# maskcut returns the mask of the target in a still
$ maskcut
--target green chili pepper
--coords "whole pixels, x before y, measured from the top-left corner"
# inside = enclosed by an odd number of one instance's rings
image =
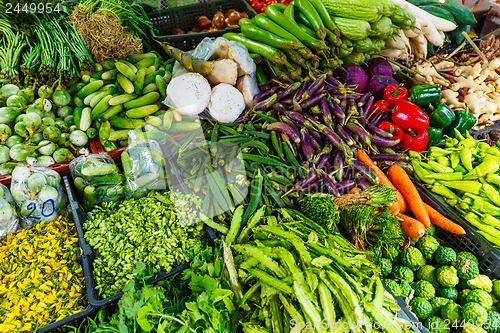
[[[455,128],[453,128],[453,132],[455,133],[455,137],[458,141],[459,143],[464,140],[465,140],[465,138],[462,133]]]
[[[458,200],[446,199],[445,200],[450,206],[454,207],[458,202]]]
[[[431,171],[432,169],[428,163],[421,161],[419,163],[420,167],[421,166],[426,169],[426,170]]]
[[[430,185],[431,185],[435,182],[434,179],[430,179],[426,177],[426,176],[431,173],[420,165],[422,164],[418,161],[414,160],[412,162],[412,168],[413,166],[415,176],[420,180]]]
[[[475,194],[479,194],[479,192],[482,186],[482,184],[478,182],[474,181],[442,181],[441,183],[446,186],[450,188],[465,192],[470,192]]]
[[[488,183],[492,183],[496,185],[500,186],[500,175],[490,173],[486,175],[486,180]]]
[[[434,161],[429,161],[428,164],[431,168],[433,170],[438,173],[447,173],[455,171],[451,168],[446,166],[444,166]]]
[[[429,148],[430,154],[429,156],[446,156],[451,154],[452,152],[448,150],[438,147],[433,146]]]
[[[449,108],[446,104],[441,102],[437,106],[433,112],[429,116],[429,125],[434,128],[442,129],[449,126],[456,118],[455,112]]]
[[[495,204],[498,206],[500,206],[500,194],[492,185],[485,183],[484,183],[482,188],[487,197]]]
[[[449,173],[430,173],[423,177],[430,179],[435,179],[453,181],[458,181],[462,180],[463,174],[459,172],[453,172]]]
[[[489,214],[484,214],[481,219],[482,221],[483,222],[494,227],[498,229],[500,229],[500,219],[498,219]]]
[[[413,159],[421,159],[422,157],[420,153],[412,150],[411,149],[408,153],[409,157]]]
[[[467,172],[468,174],[468,170],[464,168],[461,164],[458,164],[454,169],[454,171],[459,172],[460,172],[465,175]]]
[[[454,152],[450,155],[450,159],[451,167],[454,169],[459,165],[460,161],[460,154],[458,152]]]
[[[489,155],[494,157],[490,158],[486,157],[482,163],[481,163],[473,169],[469,171],[470,172],[465,175],[466,178],[473,177],[482,177],[486,175],[487,174],[493,174],[499,170],[500,168],[500,160],[492,155]]]
[[[479,216],[472,212],[470,212],[466,214],[465,213],[464,217],[469,223],[476,227],[482,226],[482,224]]]
[[[472,153],[470,149],[468,148],[464,148],[460,153],[460,159],[465,168],[469,171],[470,171],[473,169],[472,162]]]
[[[490,214],[496,216],[500,216],[500,208],[494,205],[483,200],[479,200],[475,198],[472,207],[473,209],[485,214]]]
[[[442,196],[448,199],[456,200],[460,200],[460,198],[452,191],[444,185],[440,183],[436,183],[432,186],[431,190],[432,192]]]
[[[243,216],[243,223],[245,223],[250,216],[254,213],[258,206],[262,192],[264,179],[260,167],[254,175],[252,185],[250,191],[250,201],[248,206]]]
[[[487,232],[480,230],[478,230],[478,234],[479,233],[487,240],[498,247],[500,247],[500,241],[498,237],[500,237],[500,236],[495,237],[490,234]]]
[[[486,151],[487,153],[495,156],[500,157],[500,149],[498,147],[494,146],[490,146]]]
[[[481,151],[487,152],[491,147],[490,145],[485,142],[479,142],[478,145],[478,149]]]
[[[450,167],[451,165],[450,160],[447,158],[443,156],[438,156],[440,157],[437,157],[436,161],[440,164],[444,166]]]

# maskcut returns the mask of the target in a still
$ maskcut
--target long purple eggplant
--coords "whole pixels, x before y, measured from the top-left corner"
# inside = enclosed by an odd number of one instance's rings
[[[333,121],[331,112],[327,99],[322,99],[320,103],[320,107],[321,109],[324,122],[329,126],[332,124],[332,120]]]
[[[352,168],[348,166],[345,171],[345,175],[344,178],[345,180],[349,180],[353,179],[353,172]]]
[[[351,146],[355,144],[356,143],[355,141],[348,131],[338,124],[337,123],[336,130],[337,134],[344,140],[347,145]]]
[[[347,128],[353,132],[358,135],[361,140],[368,145],[371,145],[371,141],[368,132],[361,126],[359,124],[355,119],[351,119],[346,125]]]
[[[300,131],[301,142],[301,146],[304,156],[306,160],[311,161],[313,159],[314,155],[314,149],[310,139],[310,136],[306,128],[302,128]]]
[[[388,117],[388,115],[387,111],[382,111],[374,116],[372,120],[370,120],[371,124],[375,126],[377,126],[384,120]]]
[[[321,147],[321,145],[317,139],[313,134],[314,133],[320,134],[316,132],[309,129],[308,130],[308,131],[310,138],[311,143],[315,150],[316,149],[320,149]],[[320,138],[321,140],[321,137]]]
[[[328,98],[327,103],[328,101],[328,105],[331,111],[336,117],[340,118],[345,119],[346,116],[345,113],[339,105],[335,102],[333,98]]]
[[[263,111],[268,110],[273,106],[277,99],[277,94],[273,94],[273,95],[262,101],[256,104],[253,108],[254,111]]]
[[[344,155],[341,151],[337,151],[336,155],[335,155],[333,167],[334,171],[336,171],[336,177],[339,182],[343,181],[345,169],[344,171],[345,160]]]
[[[382,147],[393,147],[400,143],[400,139],[390,139],[381,137],[377,135],[375,135],[374,137],[373,135],[371,142],[376,145]]]
[[[336,78],[329,74],[327,74],[326,77],[326,81],[330,84],[335,86],[339,86],[340,84],[340,83]]]
[[[280,113],[281,114],[285,114],[289,112],[289,108],[285,105],[282,103],[275,103],[272,108],[276,111]]]
[[[235,123],[242,123],[249,122],[255,115],[255,113],[251,110],[245,114],[241,116],[237,119],[236,118]]]
[[[330,155],[329,154],[325,154],[323,155],[319,155],[315,164],[316,168],[318,169],[322,169],[327,163],[330,157]]]
[[[304,116],[301,113],[293,111],[290,111],[286,113],[287,116],[294,121],[300,124],[304,124],[305,120]]]
[[[363,113],[365,118],[368,119],[369,113],[374,101],[374,97],[372,95],[364,105],[363,108]]]
[[[325,173],[321,173],[321,179],[323,183],[326,187],[329,193],[335,195],[335,196],[339,196],[340,194],[336,185],[329,176]]]
[[[325,96],[325,94],[319,94],[315,95],[301,103],[301,107],[304,108],[310,108],[314,106],[318,105]]]
[[[305,101],[314,96],[316,96],[319,89],[322,88],[324,81],[325,83],[326,76],[322,75],[314,81],[304,93],[301,97],[299,103],[301,103]]]
[[[343,144],[343,141],[338,134],[328,127],[324,125],[319,125],[319,126],[318,130],[326,136],[327,138],[338,150],[343,151],[345,148]]]
[[[317,143],[312,142],[316,149],[319,149],[320,145],[321,147],[320,143],[323,139],[322,135],[315,130],[314,129],[308,128],[308,130],[311,136],[316,142]],[[319,146],[317,147],[316,148],[316,143]]]
[[[360,124],[364,129],[366,124],[366,119],[364,115],[363,111],[361,107],[357,107],[357,114],[359,114],[359,120],[358,120]]]
[[[309,85],[309,81],[305,80],[303,81],[302,81],[300,86],[296,91],[293,96],[293,100],[294,102],[298,102],[301,100],[302,96],[305,92]]]
[[[333,173],[333,170],[331,165],[328,162],[325,166],[325,171],[330,175],[334,174]],[[337,182],[335,177],[331,178],[334,183],[336,183]]]
[[[368,122],[368,123],[365,124],[365,128],[367,129],[371,132],[382,137],[389,138],[389,139],[393,137],[393,134],[389,132],[383,130],[379,128]]]
[[[338,98],[340,100],[357,100],[361,97],[360,96],[359,94],[351,93],[346,93],[344,94],[334,94],[333,96],[334,98]]]
[[[361,174],[357,173],[355,176],[355,180],[358,188],[359,187],[362,190],[364,190],[370,187],[371,187],[371,185]]]
[[[267,130],[271,131],[275,131],[286,134],[287,135],[296,143],[300,143],[300,135],[289,125],[283,122],[274,122],[276,123],[272,123],[267,126]]]
[[[369,166],[357,160],[352,160],[351,162],[351,166],[352,166],[355,172],[359,173],[365,178],[373,185],[378,185],[380,180],[378,174]]]
[[[296,82],[292,84],[291,84],[283,91],[278,93],[278,101],[280,101],[283,99],[293,96],[294,93],[298,90],[301,85],[301,82]]]
[[[373,155],[371,158],[374,160],[381,160],[400,161],[408,161],[412,160],[412,159],[405,155],[388,153],[381,153],[379,154]]]
[[[357,102],[357,106],[359,107],[363,107],[370,97],[371,95],[371,93],[367,92],[361,96]]]
[[[300,131],[295,122],[288,118],[284,116],[281,116],[280,120],[285,123],[292,127],[295,133],[299,133],[299,137],[300,135]]]
[[[293,104],[293,97],[290,97],[283,99],[279,101],[280,103],[288,106],[292,106]]]
[[[317,175],[316,171],[311,171],[301,180],[294,184],[291,191],[301,189],[306,187],[314,183],[317,179]]]
[[[350,190],[356,186],[356,184],[354,180],[346,180],[342,182],[335,185],[337,189],[340,194],[347,194]]]

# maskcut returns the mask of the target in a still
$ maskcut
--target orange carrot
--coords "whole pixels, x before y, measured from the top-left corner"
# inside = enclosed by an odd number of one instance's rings
[[[450,220],[441,214],[433,208],[430,206],[424,203],[425,209],[427,212],[429,216],[431,222],[437,226],[452,233],[459,235],[464,235],[466,232],[461,226]]]
[[[379,185],[383,184],[389,187],[397,190],[395,187],[380,168],[374,163],[365,151],[358,149],[357,154],[357,158],[362,162],[370,167],[376,172],[379,177]],[[404,197],[398,190],[396,196],[397,201],[392,203],[392,204],[389,208],[394,215],[396,215],[399,213],[404,213],[406,210],[406,203]]]
[[[419,221],[422,222],[425,227],[430,227],[430,222],[429,215],[425,209],[424,204],[417,190],[408,176],[405,170],[401,167],[397,165],[392,165],[388,170],[388,176],[395,186],[402,194],[414,214]]]
[[[419,221],[410,217],[400,213],[400,214],[396,215],[401,219],[400,223],[401,227],[405,234],[406,235],[413,238],[421,238],[425,233],[425,228],[423,224]]]
[[[359,188],[356,187],[352,188],[349,192],[349,194],[361,192],[363,191]]]

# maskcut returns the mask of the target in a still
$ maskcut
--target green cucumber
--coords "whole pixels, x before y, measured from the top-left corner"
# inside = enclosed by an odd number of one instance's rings
[[[112,97],[112,95],[106,95],[93,109],[91,113],[91,119],[93,120],[97,119],[98,116],[104,112],[110,107],[108,103],[109,101]]]
[[[75,124],[78,129],[80,128],[80,125],[82,113],[82,108],[80,107],[76,107],[78,108],[75,108],[73,113],[74,119]]]
[[[166,98],[166,88],[167,84],[165,80],[162,76],[157,75],[155,79],[155,82],[161,95],[161,97],[164,101]]]
[[[117,61],[116,63],[116,67],[119,72],[127,78],[132,81],[133,81],[136,79],[136,75],[132,69],[127,65],[124,63],[120,61]]]
[[[156,58],[151,55],[151,56],[145,58],[135,63],[135,65],[139,70],[142,68],[146,68],[152,65],[154,65],[155,61]]]
[[[96,80],[94,81],[89,83],[82,88],[77,94],[78,97],[83,98],[84,98],[90,94],[98,90],[104,85],[104,81],[102,80]]]
[[[101,63],[102,67],[107,70],[115,69],[116,67],[115,65],[116,61],[114,60],[107,60],[109,61],[105,61]]]
[[[105,112],[100,114],[97,118],[98,123],[102,123],[106,121],[112,116],[116,115],[121,112],[124,108],[123,109],[123,105],[116,105],[109,107]]]
[[[115,164],[107,163],[99,162],[101,163],[95,163],[91,164],[88,166],[84,166],[81,171],[82,175],[87,177],[92,176],[101,176],[114,174],[118,173],[119,175],[119,170],[117,166]]]
[[[101,176],[97,176],[91,177],[88,181],[90,185],[95,186],[109,185],[118,184],[122,183],[125,179],[124,175],[117,173],[119,174],[112,174]]]
[[[134,93],[134,86],[132,82],[126,77],[120,73],[117,76],[117,80],[119,84],[125,93],[130,94]]]
[[[137,95],[133,94],[123,94],[115,96],[109,101],[109,103],[112,106],[120,105],[135,99],[137,98]]]
[[[101,143],[106,141],[109,137],[111,130],[111,125],[110,121],[106,121],[102,123],[99,128],[99,139],[101,142]]]
[[[425,5],[420,7],[420,8],[433,15],[440,18],[444,19],[453,23],[456,24],[456,22],[452,13],[446,9],[442,7],[431,5]]]
[[[125,129],[133,129],[138,128],[143,126],[145,122],[143,119],[129,119],[122,117],[117,116],[113,116],[109,118],[109,123],[114,127]]]
[[[142,94],[145,95],[152,92],[157,92],[158,90],[158,86],[153,82],[144,87]]]
[[[124,108],[129,109],[137,108],[143,106],[152,104],[158,101],[160,96],[161,95],[157,92],[150,92],[150,93],[135,99],[127,102],[123,104]]]
[[[92,121],[91,120],[91,108],[87,107],[82,110],[80,121],[78,126],[80,130],[85,131],[90,127]]]
[[[145,70],[144,68],[140,68],[136,76],[137,77],[135,81],[133,82],[135,93],[138,95],[142,94],[143,87],[146,73],[145,75]]]
[[[455,22],[459,25],[468,25],[478,23],[474,15],[470,9],[466,6],[459,2],[455,0],[448,0],[441,4],[440,7],[449,11],[453,15]]]
[[[128,138],[128,134],[130,130],[131,129],[123,129],[121,130],[115,130],[111,131],[110,135],[108,139],[108,140],[112,141],[116,141],[127,140]]]
[[[157,75],[161,75],[161,76],[165,75],[165,71],[163,70],[156,70],[156,71],[147,75],[146,76],[144,80],[144,85],[148,85],[149,84],[155,82],[155,79]]]
[[[126,112],[126,116],[129,118],[143,118],[158,111],[161,108],[157,105],[153,104],[154,105],[149,105],[143,106],[136,108],[130,109]]]

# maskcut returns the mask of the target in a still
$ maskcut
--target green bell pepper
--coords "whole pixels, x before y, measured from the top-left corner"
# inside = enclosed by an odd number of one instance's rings
[[[455,110],[455,115],[456,117],[454,121],[446,128],[445,133],[451,137],[455,137],[455,128],[463,135],[474,126],[477,120],[476,120],[475,116],[464,110]]]
[[[428,140],[427,149],[428,149],[432,146],[436,145],[441,139],[443,135],[443,131],[442,128],[430,127],[427,128],[428,136]]]
[[[423,107],[427,105],[439,102],[441,98],[441,88],[437,85],[419,85],[413,87],[409,89],[409,100],[416,104],[420,107]]]
[[[430,112],[429,119],[429,126],[442,129],[447,127],[451,125],[451,124],[456,118],[455,112],[449,108],[446,104],[440,102],[431,114]]]

